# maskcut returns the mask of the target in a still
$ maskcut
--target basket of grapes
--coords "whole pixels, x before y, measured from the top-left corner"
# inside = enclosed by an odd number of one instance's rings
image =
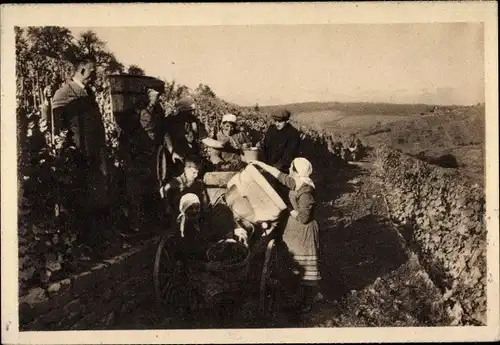
[[[212,245],[207,249],[206,254],[209,270],[211,272],[215,275],[220,277],[228,281],[239,281],[244,280],[248,273],[249,269],[249,262],[250,252],[246,246],[235,240],[231,239],[222,240]]]

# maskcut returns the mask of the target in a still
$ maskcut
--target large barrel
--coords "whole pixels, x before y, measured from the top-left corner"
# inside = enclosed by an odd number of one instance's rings
[[[165,83],[158,79],[147,76],[125,75],[108,75],[109,80],[113,111],[116,112],[123,112],[134,108],[139,100],[144,98],[146,95],[147,89],[154,89],[160,92],[164,92]]]
[[[130,122],[129,116],[138,105],[141,100],[147,100],[147,89],[154,89],[160,92],[164,92],[165,83],[159,79],[147,76],[125,75],[110,75],[108,77],[110,88],[110,93],[112,105],[112,109],[117,122],[121,129],[126,131],[129,120]]]

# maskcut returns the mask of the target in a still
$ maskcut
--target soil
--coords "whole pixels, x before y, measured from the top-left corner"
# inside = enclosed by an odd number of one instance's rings
[[[233,304],[227,301],[220,309],[204,310],[186,317],[178,315],[169,315],[166,311],[153,308],[153,300],[147,301],[133,313],[118,318],[114,329],[170,329],[219,328],[329,327],[382,326],[436,326],[449,324],[440,293],[420,264],[417,257],[406,245],[398,230],[393,227],[387,216],[387,210],[380,192],[380,182],[370,174],[371,158],[356,165],[342,165],[333,170],[333,174],[325,174],[323,180],[316,182],[325,188],[318,189],[319,206],[316,214],[321,227],[322,292],[327,299],[316,304],[310,312],[302,315],[285,311],[285,305],[281,305],[281,310],[264,320],[258,317],[258,299],[241,300]],[[209,311],[213,317],[206,317]]]

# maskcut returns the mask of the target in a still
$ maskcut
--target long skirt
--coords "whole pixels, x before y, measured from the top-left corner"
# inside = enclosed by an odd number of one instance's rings
[[[283,235],[283,239],[294,262],[300,270],[301,282],[302,285],[317,285],[321,277],[319,267],[319,228],[317,222],[314,220],[306,224],[302,224],[294,218],[290,216],[287,221]]]

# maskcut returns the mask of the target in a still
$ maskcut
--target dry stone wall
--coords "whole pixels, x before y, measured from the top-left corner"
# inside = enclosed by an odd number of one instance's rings
[[[140,247],[134,248],[113,258],[98,263],[88,270],[52,284],[45,288],[37,287],[30,290],[19,299],[19,315],[20,331],[90,330],[109,329],[120,314],[130,312],[138,305],[153,295],[152,265],[154,256],[154,243],[152,242]]]
[[[406,225],[411,232],[407,237],[415,246],[430,275],[443,293],[443,297],[449,304],[448,311],[454,320],[453,324],[486,325],[486,251],[485,198],[483,190],[479,185],[473,184],[454,170],[436,167],[405,155],[399,151],[383,146],[376,150],[375,171],[383,183],[385,197],[391,217],[398,223]]]

